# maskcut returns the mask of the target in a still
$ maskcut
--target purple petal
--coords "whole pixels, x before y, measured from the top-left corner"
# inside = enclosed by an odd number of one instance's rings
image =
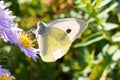
[[[17,43],[18,40],[17,37],[16,33],[11,30],[4,30],[3,35],[5,40],[6,39],[8,42],[9,40],[11,44],[16,43]]]
[[[29,49],[27,49],[21,46],[19,46],[22,52],[23,51],[24,52],[26,56],[32,58],[36,63],[37,58],[38,58],[36,54],[38,53],[36,52],[35,51],[35,50],[31,48]]]
[[[0,67],[0,75],[1,77],[4,72],[7,76],[10,76],[10,74],[9,70],[8,70],[4,68]]]

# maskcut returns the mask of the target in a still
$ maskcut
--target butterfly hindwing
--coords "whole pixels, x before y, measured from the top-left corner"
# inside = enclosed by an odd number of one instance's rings
[[[53,27],[49,27],[47,28],[46,29],[47,33],[46,34],[43,38],[42,43],[43,41],[44,45],[40,46],[41,56],[43,61],[50,62],[54,61],[62,57],[68,50],[72,42],[69,40],[68,36],[65,35],[68,35],[61,30],[57,28]],[[42,46],[42,50],[41,48]]]

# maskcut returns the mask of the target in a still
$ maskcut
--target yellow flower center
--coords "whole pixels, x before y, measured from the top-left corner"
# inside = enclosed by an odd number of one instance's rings
[[[26,48],[30,48],[32,45],[32,41],[29,37],[28,39],[28,34],[24,32],[23,32],[19,38],[20,43],[21,41],[22,46]]]
[[[7,76],[4,72],[1,77],[0,75],[0,80],[16,80],[14,79],[9,76]]]

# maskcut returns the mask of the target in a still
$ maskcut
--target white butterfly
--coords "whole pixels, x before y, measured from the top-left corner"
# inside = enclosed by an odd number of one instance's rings
[[[51,62],[55,61],[65,55],[69,49],[73,41],[82,33],[85,28],[86,24],[86,21],[81,19],[71,18],[63,18],[65,19],[60,19],[54,20],[48,23],[38,22],[36,33],[35,32],[39,48],[39,54],[41,57],[43,61],[47,62]]]

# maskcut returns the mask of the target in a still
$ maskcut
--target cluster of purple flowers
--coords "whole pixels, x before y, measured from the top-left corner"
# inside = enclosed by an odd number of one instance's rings
[[[0,1],[0,38],[2,38],[6,43],[8,41],[12,44],[16,44],[20,47],[21,51],[23,51],[24,52],[26,56],[33,58],[33,59],[35,62],[37,58],[36,51],[31,45],[32,44],[25,44],[30,46],[28,47],[24,46],[23,43],[24,42],[24,43],[27,42],[23,40],[25,40],[24,38],[29,38],[26,36],[23,35],[25,34],[22,34],[23,30],[17,27],[17,24],[13,22],[13,18],[15,18],[15,16],[10,16],[11,13],[12,12],[5,8],[7,7],[5,6],[3,1]],[[24,37],[21,38],[21,36],[24,36]],[[27,40],[27,41],[31,41],[29,40]]]
[[[5,4],[4,6],[4,1],[0,1],[0,38],[4,40],[5,42],[9,41],[11,44],[15,44],[18,45],[21,50],[22,51],[24,52],[26,56],[32,58],[35,62],[37,58],[37,56],[36,49],[32,47],[32,42],[27,36],[25,33],[23,34],[24,31],[16,26],[18,25],[12,20],[16,17],[14,16],[9,15],[11,14],[11,12],[8,8],[7,10]],[[0,76],[3,76],[5,73],[5,75],[10,76],[10,75],[9,71],[1,68],[1,65],[0,67]]]

